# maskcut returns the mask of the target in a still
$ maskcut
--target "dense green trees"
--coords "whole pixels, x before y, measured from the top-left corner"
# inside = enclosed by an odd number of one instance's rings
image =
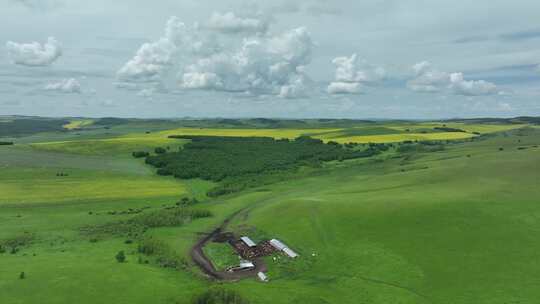
[[[0,142],[0,146],[7,145],[13,145],[14,143],[13,142],[1,141]]]
[[[227,178],[247,175],[289,170],[304,166],[317,166],[324,161],[343,160],[371,156],[379,152],[379,146],[374,146],[362,151],[348,148],[334,142],[324,144],[321,140],[303,136],[293,140],[284,139],[276,140],[272,138],[260,137],[229,137],[195,136],[171,136],[175,138],[189,139],[193,140],[184,146],[180,151],[147,157],[146,162],[158,168],[157,173],[161,175],[172,175],[176,177],[185,179],[198,178],[219,182]]]

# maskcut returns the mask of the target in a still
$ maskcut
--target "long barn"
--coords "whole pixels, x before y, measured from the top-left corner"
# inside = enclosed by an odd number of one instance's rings
[[[298,257],[298,254],[291,249],[286,245],[280,241],[276,239],[272,239],[271,241],[270,239],[270,244],[278,250],[283,252],[288,256],[291,258],[295,258]]]

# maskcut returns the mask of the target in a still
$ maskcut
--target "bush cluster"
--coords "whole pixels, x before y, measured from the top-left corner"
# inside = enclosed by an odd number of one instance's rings
[[[0,241],[0,253],[3,253],[8,252],[12,254],[13,254],[17,253],[20,249],[20,248],[28,246],[32,243],[34,239],[34,235],[30,233],[24,233],[13,237],[1,240]]]
[[[179,255],[166,243],[153,237],[148,237],[141,240],[138,245],[138,252],[145,255],[150,256],[156,256],[156,262],[162,267],[166,268],[170,268],[178,270],[185,269],[188,265],[187,261],[183,257]]]
[[[216,288],[205,291],[205,292],[194,297],[192,301],[193,304],[248,304],[249,302],[241,296],[238,292],[221,288]]]
[[[142,151],[136,151],[132,153],[132,156],[135,158],[141,158],[148,157],[150,154],[148,152]]]
[[[167,227],[172,227],[181,226],[192,221],[193,220],[212,216],[211,211],[200,209],[193,209],[181,207],[174,207],[155,211],[144,214],[140,214],[130,219],[116,222],[93,226],[86,226],[80,229],[80,232],[84,235],[90,236],[92,238],[110,236],[126,236],[132,238],[139,238],[148,228]]]
[[[164,148],[162,147],[158,147],[156,148],[155,148],[154,152],[157,154],[163,154],[167,152],[168,151]]]
[[[195,198],[182,197],[180,201],[176,203],[177,206],[181,206],[186,207],[192,206],[197,204],[200,202]]]
[[[126,257],[124,251],[119,251],[116,255],[115,257],[117,261],[117,262],[122,263],[124,263],[126,261]]]
[[[435,152],[442,151],[445,149],[444,144],[443,144],[439,142],[428,141],[414,142],[408,141],[410,142],[405,142],[400,145],[396,150],[400,153],[404,153],[427,152]]]
[[[461,132],[466,133],[466,131],[458,128],[444,127],[434,127],[434,130],[445,132]]]

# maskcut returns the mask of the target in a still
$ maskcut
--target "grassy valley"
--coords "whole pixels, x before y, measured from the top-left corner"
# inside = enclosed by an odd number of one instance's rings
[[[0,148],[0,303],[200,303],[204,298],[210,303],[393,303],[488,304],[535,303],[540,296],[537,286],[540,227],[540,129],[533,118],[497,120],[486,119],[432,122],[418,121],[282,120],[265,119],[211,120],[146,120],[65,118],[53,120],[56,127],[43,129],[41,119],[16,117],[32,127],[17,125],[18,131],[0,133],[0,141],[13,142]],[[230,281],[218,281],[205,274],[192,259],[191,250],[197,241],[227,221],[225,230],[236,235],[248,235],[256,241],[279,237],[300,255],[294,261],[277,252],[264,258],[269,282],[263,283],[253,277]],[[203,249],[217,267],[224,270],[238,259],[227,245],[211,242]],[[134,151],[149,153],[148,162],[165,161],[156,168],[146,163],[146,158],[133,158]],[[296,141],[302,136],[317,143],[308,150]],[[242,184],[237,189],[209,196],[212,190]],[[162,168],[169,168],[173,176],[156,174]],[[15,125],[11,116],[0,122]],[[117,258],[121,251],[126,260]]]

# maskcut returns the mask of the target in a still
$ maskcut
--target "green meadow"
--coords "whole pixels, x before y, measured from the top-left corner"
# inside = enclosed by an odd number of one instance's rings
[[[242,127],[211,122],[131,121],[103,126],[94,120],[73,119],[66,131],[38,133],[12,137],[15,146],[0,146],[0,245],[22,242],[13,253],[7,245],[0,255],[0,303],[171,303],[195,303],[196,297],[207,290],[216,288],[235,291],[250,303],[422,304],[427,303],[454,304],[533,304],[539,300],[538,275],[540,271],[540,129],[527,123],[443,122],[308,122],[302,127],[281,128],[243,120]],[[395,149],[368,158],[329,162],[318,168],[234,194],[210,198],[205,195],[216,183],[199,180],[183,180],[157,175],[154,168],[130,156],[134,150],[153,152],[156,147],[180,148],[187,140],[171,139],[169,135],[262,136],[289,138],[305,135],[340,143],[394,143],[406,141],[443,141],[445,148],[431,151],[402,151]],[[279,254],[266,258],[269,282],[263,284],[254,278],[233,282],[217,282],[210,279],[191,261],[189,251],[198,239],[238,211],[243,211],[242,216],[234,217],[227,230],[249,235],[256,239],[279,238],[301,255],[293,261]],[[162,244],[183,263],[180,268],[163,267],[157,255],[141,255],[136,237],[113,233],[96,236],[82,233],[85,227],[111,227],[154,212],[166,212],[183,197],[196,198],[199,202],[188,208],[197,211],[210,211],[212,216],[189,220],[177,225],[152,226],[142,235]],[[228,248],[213,243],[204,250],[222,269],[235,260]],[[120,250],[126,253],[126,262],[120,264],[114,257]],[[462,130],[454,133],[438,129],[442,126]]]

